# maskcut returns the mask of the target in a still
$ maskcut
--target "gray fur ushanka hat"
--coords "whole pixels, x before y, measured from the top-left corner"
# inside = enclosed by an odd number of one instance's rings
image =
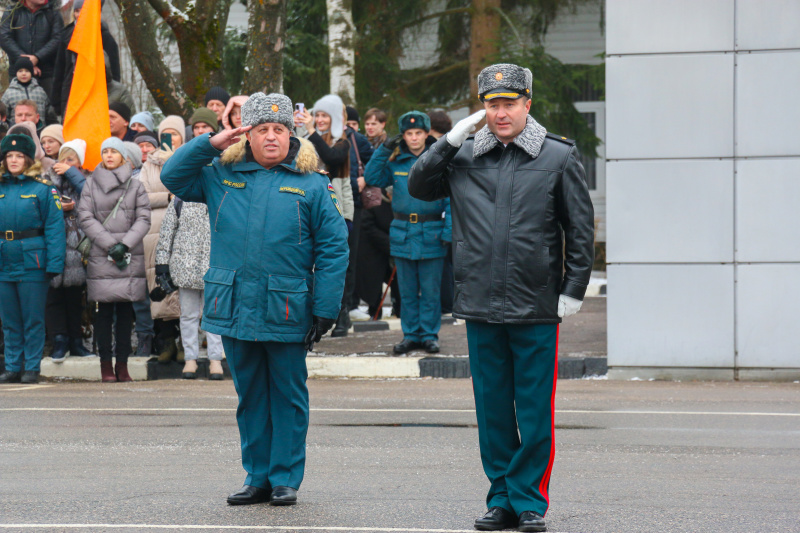
[[[243,104],[241,110],[242,126],[256,126],[266,123],[278,123],[284,125],[292,132],[294,131],[293,110],[293,104],[290,98],[282,94],[272,93],[267,95],[262,92],[258,92],[251,95],[247,101]]]
[[[478,76],[478,91],[481,101],[490,100],[494,98],[504,98],[517,99],[523,97],[531,98],[532,82],[532,74],[529,69],[512,64],[495,64],[483,69]]]

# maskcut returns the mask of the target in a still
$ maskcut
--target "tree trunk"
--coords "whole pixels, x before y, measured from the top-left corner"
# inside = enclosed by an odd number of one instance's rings
[[[482,108],[482,104],[477,98],[478,94],[477,77],[481,70],[490,64],[498,52],[500,41],[500,17],[499,12],[501,0],[472,0],[471,29],[471,35],[469,55],[470,93],[470,111],[474,112]]]
[[[245,74],[243,84],[243,93],[250,94],[260,91],[267,93],[283,93],[283,50],[285,46],[286,22],[286,0],[248,0],[249,27],[248,36],[248,53],[245,63]]]
[[[172,114],[187,116],[191,114],[192,110],[188,98],[181,85],[175,78],[165,62],[157,43],[154,18],[146,0],[117,0],[121,9],[123,25],[128,43],[133,51],[136,64],[150,92],[161,111],[167,115]]]
[[[346,104],[355,106],[355,54],[354,29],[352,13],[352,0],[327,0],[328,38],[330,73],[330,93],[339,95]]]

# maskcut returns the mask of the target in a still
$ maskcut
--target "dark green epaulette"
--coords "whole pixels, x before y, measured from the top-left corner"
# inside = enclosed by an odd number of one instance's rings
[[[576,141],[559,135],[548,132],[546,135],[547,138],[553,139],[564,143],[573,146],[576,144]]]
[[[50,187],[54,187],[54,183],[46,178],[38,175],[30,178],[33,179],[33,180],[43,184]]]

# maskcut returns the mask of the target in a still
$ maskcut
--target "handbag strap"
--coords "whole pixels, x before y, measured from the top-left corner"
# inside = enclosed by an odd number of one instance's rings
[[[112,210],[103,222],[102,225],[105,227],[111,218],[115,218],[117,213],[118,209],[123,201],[126,194],[129,188],[132,178],[128,178],[125,189]]]
[[[350,136],[351,142],[354,148],[358,165],[360,175],[363,175],[364,166],[361,160],[360,155],[354,133],[351,133]]]

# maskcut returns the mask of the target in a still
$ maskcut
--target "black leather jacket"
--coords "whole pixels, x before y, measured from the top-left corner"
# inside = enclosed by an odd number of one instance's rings
[[[594,214],[582,167],[577,158],[574,142],[544,132],[543,128],[535,150],[522,148],[516,140],[504,148],[499,142],[480,156],[474,158],[475,137],[471,136],[458,148],[452,147],[444,136],[416,162],[409,175],[409,191],[415,197],[428,201],[448,196],[451,200],[455,286],[454,317],[492,323],[557,323],[561,321],[557,314],[559,293],[582,300],[590,278],[593,260]]]
[[[63,29],[63,23],[60,13],[54,7],[54,2],[50,2],[33,13],[20,2],[15,2],[5,12],[0,23],[0,45],[9,57],[9,71],[12,78],[17,73],[13,71],[15,61],[23,54],[35,55],[39,59],[38,66],[42,71],[42,78],[48,78],[53,76],[56,57],[61,41],[61,33]]]

